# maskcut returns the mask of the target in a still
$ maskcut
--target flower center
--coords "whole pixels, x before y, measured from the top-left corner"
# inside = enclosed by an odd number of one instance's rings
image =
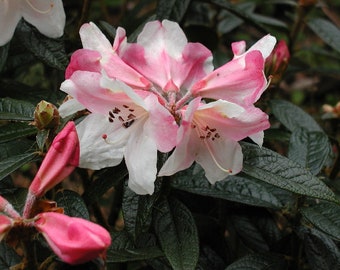
[[[131,108],[127,105],[123,104],[122,107],[116,107],[109,111],[108,116],[108,120],[110,123],[114,123],[117,121],[119,121],[122,125],[123,127],[128,128],[132,125],[137,117],[134,113],[135,111],[135,109]]]
[[[195,119],[195,120],[192,121],[191,128],[194,129],[200,140],[202,141],[209,152],[211,157],[218,168],[227,173],[232,173],[232,169],[226,169],[220,164],[216,158],[213,150],[211,146],[211,143],[221,138],[220,134],[218,133],[216,128],[212,128],[207,125],[205,125],[201,123]]]
[[[33,3],[29,0],[25,0],[28,5],[35,11],[38,13],[42,14],[46,14],[50,12],[53,9],[54,5],[52,2],[49,7],[49,8],[45,10],[41,10],[33,5]]]

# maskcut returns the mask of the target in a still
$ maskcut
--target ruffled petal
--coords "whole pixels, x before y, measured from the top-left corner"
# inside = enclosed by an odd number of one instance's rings
[[[245,106],[255,103],[266,88],[267,82],[263,72],[264,62],[262,55],[259,51],[253,51],[246,54],[244,59],[236,59],[229,62],[208,75],[202,80],[196,83],[191,90],[194,95],[198,95],[204,97],[216,99],[223,99]]]
[[[73,114],[79,111],[85,110],[86,108],[74,98],[72,98],[63,103],[61,105],[58,109],[59,113],[62,118],[64,118]]]
[[[11,40],[15,31],[17,25],[21,18],[21,14],[19,6],[19,3],[22,1],[16,0],[12,0],[8,1],[0,1],[0,31],[1,35],[0,36],[0,46],[4,45]]]
[[[80,123],[76,126],[80,144],[80,163],[79,167],[96,170],[117,165],[123,160],[124,146],[127,140],[126,134],[122,135],[119,138],[117,132],[107,120],[107,118],[99,114],[93,114],[95,113],[89,115]],[[116,138],[116,145],[103,139],[103,134],[106,134],[108,139]],[[118,142],[120,139],[120,145]]]
[[[83,47],[85,49],[96,51],[97,51],[101,54],[113,53],[113,50],[111,45],[109,41],[96,25],[94,23],[90,22],[91,23],[86,23],[82,25],[79,31],[79,32]]]
[[[194,82],[202,78],[213,69],[211,52],[201,44],[197,43],[187,43],[187,40],[182,30],[177,23],[165,20],[162,22],[156,21],[147,23],[137,40],[137,44],[131,44],[123,51],[120,54],[123,60],[153,83],[164,91],[178,91],[181,87],[186,88],[190,87]]]
[[[30,23],[34,26],[43,34],[47,36],[52,38],[56,38],[62,36],[64,31],[65,24],[66,18],[63,6],[62,0],[30,0],[28,1],[21,1],[21,11],[23,16],[26,21]]]
[[[276,38],[268,34],[259,40],[246,51],[249,52],[256,50],[261,52],[264,59],[266,59],[270,54],[274,48],[274,47],[276,43]]]

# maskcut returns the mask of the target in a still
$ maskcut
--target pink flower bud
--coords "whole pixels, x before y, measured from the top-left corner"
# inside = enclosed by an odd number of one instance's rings
[[[35,226],[43,235],[52,249],[58,257],[65,262],[71,264],[81,264],[96,258],[100,256],[104,255],[111,242],[110,234],[102,227],[94,223],[80,218],[70,217],[66,215],[52,212],[45,212],[36,216]]]
[[[0,212],[2,212],[13,218],[19,218],[20,216],[20,215],[14,208],[11,203],[10,203],[4,198],[0,196]]]
[[[59,134],[54,139],[51,146],[46,155],[34,179],[29,188],[29,192],[33,194],[36,197],[40,197],[44,195],[46,191],[50,189],[60,182],[65,178],[73,171],[75,167],[79,165],[79,156],[80,152],[79,147],[79,142],[74,122],[69,122]]]
[[[10,218],[4,215],[0,215],[0,242],[4,238],[10,229],[12,228],[13,224],[13,220]]]
[[[279,82],[283,74],[286,70],[287,69],[290,57],[290,53],[286,43],[284,40],[280,40],[272,52],[266,60],[266,74],[268,75],[272,75],[272,82],[275,83]]]

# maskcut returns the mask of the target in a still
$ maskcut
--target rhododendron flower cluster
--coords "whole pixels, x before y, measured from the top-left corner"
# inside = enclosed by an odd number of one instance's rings
[[[265,60],[271,52],[276,42],[275,38],[269,35],[265,36],[247,50],[244,40],[232,44],[233,60],[214,70],[211,52],[201,44],[188,42],[186,36],[177,23],[166,20],[148,22],[137,38],[137,43],[128,43],[124,29],[118,27],[113,46],[94,23],[89,23],[82,26],[80,32],[83,48],[75,52],[66,71],[66,79],[60,89],[74,98],[62,105],[60,112],[64,115],[86,108],[91,112],[77,127],[80,140],[80,166],[95,169],[117,165],[124,157],[129,173],[129,187],[139,194],[152,194],[154,190],[154,182],[157,176],[167,176],[189,167],[194,162],[199,163],[204,169],[208,180],[212,183],[224,179],[227,175],[239,173],[242,168],[242,151],[238,141],[248,137],[261,146],[263,139],[263,131],[269,127],[268,116],[254,105],[268,85],[263,71]],[[158,173],[156,167],[158,151],[171,154]]]
[[[7,200],[0,196],[0,236],[0,240],[9,238],[12,242],[14,237],[19,241],[31,238],[32,228],[42,234],[55,254],[66,263],[75,264],[83,263],[96,258],[104,253],[110,244],[111,240],[109,233],[102,227],[89,221],[80,218],[70,217],[61,213],[59,209],[53,204],[44,211],[36,214],[36,207],[37,199],[44,195],[48,190],[60,182],[72,172],[79,162],[79,143],[74,123],[70,121],[65,127],[55,138],[37,174],[31,184],[29,189],[22,217]],[[21,233],[17,234],[15,228],[20,228]],[[15,232],[11,235],[12,230]]]
[[[65,14],[62,1],[58,0],[0,0],[0,46],[6,44],[12,37],[18,23],[22,17],[34,26],[43,34],[49,37],[54,38],[62,36],[65,24]]]

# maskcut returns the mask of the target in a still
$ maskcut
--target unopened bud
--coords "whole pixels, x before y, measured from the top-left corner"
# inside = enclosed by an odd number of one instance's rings
[[[272,83],[276,83],[279,82],[282,76],[286,70],[287,69],[290,57],[290,53],[286,43],[284,40],[280,40],[272,52],[266,60],[265,68],[266,70],[266,74],[272,76]]]
[[[41,130],[44,129],[52,129],[58,127],[60,123],[60,118],[58,110],[53,104],[42,100],[37,105],[34,114],[34,124],[37,128]]]

